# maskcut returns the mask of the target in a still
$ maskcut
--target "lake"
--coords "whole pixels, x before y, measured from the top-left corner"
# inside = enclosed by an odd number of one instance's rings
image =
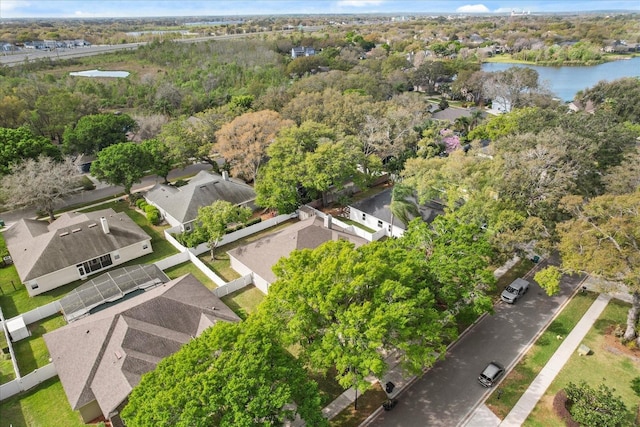
[[[604,80],[611,81],[624,77],[640,77],[640,56],[626,60],[619,60],[593,66],[574,66],[552,67],[510,63],[482,63],[482,71],[489,72],[503,71],[513,66],[526,67],[536,70],[539,74],[539,81],[547,85],[554,95],[566,102],[572,100],[578,91],[592,87],[600,81]]]

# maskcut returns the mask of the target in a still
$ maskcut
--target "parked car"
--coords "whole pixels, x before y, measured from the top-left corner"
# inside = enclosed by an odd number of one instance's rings
[[[482,386],[487,387],[492,387],[504,372],[504,367],[496,362],[492,361],[487,366],[483,371],[478,378],[478,380]]]
[[[517,278],[508,286],[504,290],[501,295],[501,299],[506,302],[511,304],[515,303],[518,299],[528,291],[529,287],[529,282],[521,278]]]

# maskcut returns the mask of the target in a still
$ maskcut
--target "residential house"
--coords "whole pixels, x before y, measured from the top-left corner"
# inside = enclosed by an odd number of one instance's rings
[[[298,57],[309,56],[314,56],[316,52],[314,48],[312,47],[298,46],[300,47],[293,47],[291,51],[291,57],[294,59]]]
[[[276,279],[272,268],[280,258],[289,256],[292,251],[304,249],[313,249],[328,241],[342,239],[347,240],[358,246],[365,244],[366,240],[344,231],[338,227],[332,226],[330,219],[324,222],[314,216],[292,225],[281,231],[262,238],[253,243],[228,251],[232,268],[242,275],[252,274],[254,285],[264,293],[268,293],[268,288]]]
[[[89,276],[152,252],[151,239],[139,226],[124,213],[116,213],[112,208],[84,213],[65,213],[50,224],[44,221],[23,219],[5,232],[6,243],[21,280],[25,285],[30,296],[38,295],[79,279],[84,279]]]
[[[254,209],[254,203],[256,196],[254,189],[242,181],[230,178],[226,172],[220,175],[206,171],[201,171],[190,180],[188,184],[181,187],[177,187],[163,184],[158,184],[146,193],[145,198],[149,204],[156,206],[165,220],[172,226],[180,226],[182,231],[192,231],[198,212],[198,208],[210,205],[219,200],[227,201],[237,206],[244,206]]]
[[[390,208],[392,196],[392,188],[388,188],[383,191],[363,200],[357,202],[349,206],[349,217],[350,219],[374,230],[379,230],[384,229],[388,236],[399,237],[405,233],[407,225],[392,215]],[[443,213],[443,207],[439,202],[432,201],[422,205],[416,204],[421,217],[425,222],[431,222],[438,215]]]
[[[185,344],[208,328],[219,322],[238,322],[239,317],[192,275],[188,274],[128,299],[124,298],[117,304],[44,335],[44,339],[71,407],[79,412],[85,424],[103,417],[114,425],[123,425],[118,414],[126,404],[130,392],[140,381],[142,375],[154,369],[160,361],[176,352]]]

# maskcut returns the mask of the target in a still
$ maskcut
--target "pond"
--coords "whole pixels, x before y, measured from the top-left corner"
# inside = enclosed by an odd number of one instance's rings
[[[125,71],[113,71],[91,70],[86,70],[88,71],[72,72],[68,73],[72,76],[89,77],[97,77],[118,78],[124,78],[128,77],[130,73]]]
[[[602,80],[612,81],[624,77],[640,77],[640,57],[609,62],[593,66],[565,66],[559,67],[539,66],[511,63],[482,63],[482,71],[489,72],[503,71],[515,66],[532,68],[539,73],[539,81],[547,85],[554,95],[566,102],[571,101],[579,91],[592,87]]]

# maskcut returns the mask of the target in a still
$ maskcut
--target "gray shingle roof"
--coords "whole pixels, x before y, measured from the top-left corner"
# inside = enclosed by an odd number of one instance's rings
[[[229,251],[229,255],[233,256],[261,277],[272,284],[276,279],[271,267],[281,258],[288,256],[294,249],[313,249],[328,241],[342,239],[348,240],[359,246],[368,242],[363,239],[351,234],[346,233],[336,227],[330,230],[324,227],[322,221],[313,217],[297,223],[281,231],[265,237],[255,242]]]
[[[208,206],[219,200],[227,201],[235,205],[245,204],[254,201],[256,196],[254,189],[249,185],[233,179],[225,180],[222,176],[205,171],[201,171],[186,185],[178,188],[162,184],[158,184],[148,191],[144,198],[155,204],[181,223],[186,223],[192,221],[196,218],[199,207]]]
[[[83,213],[64,213],[51,224],[36,220],[22,219],[5,233],[8,248],[22,282],[42,276],[140,242],[146,241],[151,239],[139,226],[124,213],[117,213],[111,209]],[[100,217],[105,217],[109,225],[109,234],[104,233],[100,221]]]
[[[142,374],[151,370],[164,358],[174,353],[184,344],[218,321],[240,321],[239,317],[191,274],[173,280],[111,307],[46,334],[44,338],[69,401],[74,410],[96,400],[107,417],[128,395],[132,388],[139,383]]]
[[[388,223],[391,223],[391,212],[389,208],[391,202],[392,188],[388,188],[383,191],[363,200],[356,202],[351,206],[365,213]],[[424,221],[431,222],[438,215],[443,213],[442,205],[434,201],[431,201],[417,207]],[[393,225],[406,230],[406,225],[397,218],[394,218]]]

